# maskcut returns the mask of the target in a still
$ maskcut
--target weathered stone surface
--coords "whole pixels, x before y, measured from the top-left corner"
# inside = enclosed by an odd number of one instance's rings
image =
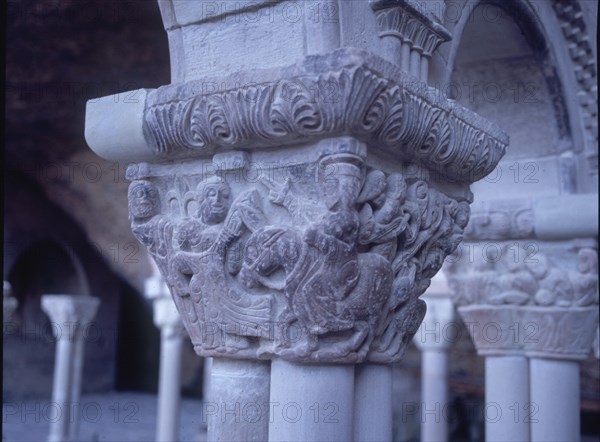
[[[475,260],[466,259],[457,260],[448,267],[448,276],[460,314],[466,322],[479,353],[486,355],[513,354],[524,354],[528,356],[564,359],[584,359],[589,356],[598,321],[598,288],[597,247],[594,239],[558,243],[514,241],[505,242],[486,255],[474,254]]]
[[[144,134],[146,152],[138,135],[128,151],[118,150],[119,158],[137,162],[128,168],[130,217],[134,234],[149,250],[170,287],[187,330],[199,355],[252,359],[282,358],[292,362],[352,363],[366,361],[386,363],[399,361],[424,314],[424,303],[418,299],[446,257],[458,246],[469,217],[469,184],[491,172],[504,153],[509,139],[503,132],[418,79],[427,79],[425,60],[447,34],[435,19],[413,8],[414,2],[401,2],[407,13],[415,16],[421,27],[411,34],[410,59],[415,72],[378,56],[382,47],[378,37],[375,51],[341,47],[339,22],[312,24],[303,16],[306,48],[291,48],[275,61],[272,56],[281,36],[295,26],[275,22],[268,37],[236,20],[240,11],[225,11],[206,21],[203,2],[192,4],[164,1],[160,5],[169,35],[174,68],[174,84],[143,93],[144,119],[118,118],[118,112],[107,118],[109,98],[88,103],[87,126],[95,128],[101,114],[120,133]],[[213,53],[201,58],[193,36],[213,35],[213,48],[231,47],[233,58],[213,63]],[[108,159],[117,155],[114,146],[93,129],[87,139],[91,147]],[[235,57],[243,46],[232,45],[238,32],[243,32],[264,58]],[[366,9],[373,23],[385,2]],[[324,42],[313,46],[313,32]]]
[[[468,202],[455,200],[427,185],[425,169],[406,163],[385,172],[365,165],[365,145],[352,138],[329,139],[290,154],[260,171],[256,165],[266,165],[259,153],[232,156],[241,161],[200,161],[176,164],[140,164],[129,169],[132,228],[139,240],[149,248],[171,288],[197,352],[209,356],[226,355],[239,358],[269,358],[276,355],[292,361],[358,362],[365,359],[384,362],[398,360],[425,312],[418,298],[447,255],[457,246],[468,217]],[[254,180],[242,179],[252,173]]]
[[[226,149],[284,146],[313,141],[321,137],[349,134],[397,157],[420,162],[440,175],[458,182],[471,182],[488,175],[504,153],[508,139],[502,132],[483,119],[446,99],[441,92],[417,81],[392,64],[363,51],[343,49],[328,55],[309,57],[303,62],[283,69],[254,72],[220,80],[225,84],[248,84],[252,86],[235,87],[224,92],[205,93],[205,80],[167,86],[148,92],[144,128],[149,146],[159,158],[165,159],[202,157]],[[111,152],[104,150],[102,154],[110,156]],[[132,158],[140,154],[132,151]],[[228,112],[235,108],[237,113]]]

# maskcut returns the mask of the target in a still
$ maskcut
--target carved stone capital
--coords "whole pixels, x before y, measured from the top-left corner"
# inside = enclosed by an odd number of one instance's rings
[[[568,359],[583,359],[588,356],[598,323],[598,276],[597,245],[595,240],[577,240],[564,242],[520,241],[494,243],[464,244],[473,252],[459,258],[455,256],[450,265],[446,267],[450,286],[453,290],[455,302],[460,305],[459,311],[468,328],[480,354],[486,355],[518,353],[533,357]]]
[[[357,363],[365,361],[381,363],[398,362],[426,312],[424,304],[419,298],[444,260],[457,247],[469,218],[470,183],[490,173],[504,153],[509,139],[501,130],[385,60],[364,50],[344,48],[326,54],[310,56],[293,65],[274,69],[241,71],[232,76],[179,83],[140,93],[142,103],[134,103],[122,120],[102,118],[111,110],[126,114],[127,107],[108,97],[88,103],[86,139],[99,154],[109,158],[136,161],[128,168],[130,217],[134,234],[150,251],[167,283],[198,355],[250,359],[282,358],[294,362]],[[112,134],[107,143],[104,132]]]
[[[41,305],[42,309],[56,326],[52,327],[53,333],[57,339],[67,338],[72,340],[77,336],[91,323],[95,316],[100,302],[98,298],[82,295],[43,295],[41,299]]]
[[[356,138],[340,137],[278,152],[253,151],[221,153],[208,160],[131,166],[127,172],[130,179],[129,204],[133,232],[150,250],[173,293],[176,304],[198,355],[252,359],[277,357],[296,362],[324,362],[345,363],[398,361],[425,314],[425,305],[419,298],[447,255],[457,247],[469,214],[468,200],[449,196],[432,187],[425,169],[413,163],[367,162],[367,146]]]

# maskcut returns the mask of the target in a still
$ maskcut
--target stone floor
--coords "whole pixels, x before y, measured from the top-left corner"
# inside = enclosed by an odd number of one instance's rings
[[[135,393],[112,393],[99,395],[87,395],[82,398],[80,410],[81,421],[79,442],[101,442],[153,442],[155,438],[157,404],[155,395]],[[11,402],[3,403],[2,430],[4,442],[46,442],[50,424],[61,410],[48,400],[30,400],[25,402]],[[182,401],[180,441],[206,441],[206,433],[202,426],[202,401],[185,399]]]

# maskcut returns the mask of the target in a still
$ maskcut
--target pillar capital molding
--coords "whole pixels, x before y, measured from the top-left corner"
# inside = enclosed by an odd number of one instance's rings
[[[165,86],[136,94],[136,101],[128,106],[120,103],[127,99],[122,95],[88,101],[86,139],[92,148],[104,158],[137,161],[141,158],[162,161],[201,158],[234,149],[255,150],[275,147],[282,149],[311,141],[348,134],[369,145],[372,150],[419,163],[439,177],[458,183],[470,183],[489,175],[504,153],[509,140],[506,134],[488,121],[448,99],[438,90],[416,80],[393,64],[363,50],[344,48],[329,54],[310,56],[300,63],[285,68],[243,72],[226,78],[210,78]],[[105,142],[104,132],[118,130],[121,123],[118,118],[101,119],[102,114],[120,109],[124,112],[136,111],[144,114],[136,131],[144,133],[146,151],[130,149],[132,156],[123,151],[115,152]],[[130,118],[123,122],[131,126]]]
[[[370,0],[371,5],[376,15],[381,38],[391,37],[399,39],[403,43],[408,44],[411,50],[415,50],[425,57],[430,58],[440,44],[451,39],[451,34],[439,21],[433,11],[425,11],[417,1],[407,0]],[[436,7],[443,8],[443,4],[438,3]]]
[[[67,338],[72,339],[84,330],[84,328],[91,323],[95,316],[100,302],[98,298],[85,295],[74,295],[48,294],[42,296],[41,301],[42,310],[49,316],[50,320],[58,325],[58,328],[52,327],[54,333],[57,334],[56,338]],[[65,333],[61,327],[65,326],[69,326],[69,332]]]
[[[202,21],[202,2],[163,2],[163,19],[182,28],[168,26],[176,83],[130,94],[131,103],[124,94],[88,101],[86,120],[86,139],[95,152],[108,159],[133,161],[128,170],[130,220],[135,237],[149,249],[168,285],[198,355],[244,359],[282,359],[296,363],[390,363],[399,361],[426,311],[420,297],[447,255],[458,246],[469,217],[470,184],[491,172],[505,152],[509,137],[488,121],[448,99],[441,92],[370,51],[340,46],[339,23],[329,22],[305,28],[307,42],[317,31],[321,43],[291,62],[283,61],[274,67],[251,69],[244,63],[210,71],[190,37],[212,29],[232,45],[227,29],[245,29],[246,24]],[[266,49],[267,31],[256,39],[252,67],[264,52],[289,61],[283,47]],[[283,35],[291,24],[272,32]],[[306,55],[318,46],[318,55]]]
[[[482,355],[507,355],[512,354],[548,358],[582,360],[589,355],[598,322],[598,293],[597,244],[594,239],[556,242],[530,241],[495,242],[493,256],[477,253],[454,262],[447,267],[448,281],[454,293],[454,300],[459,306],[458,310],[467,326],[478,351]]]

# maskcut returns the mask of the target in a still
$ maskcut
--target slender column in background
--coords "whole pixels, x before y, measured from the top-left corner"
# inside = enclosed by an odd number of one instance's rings
[[[455,290],[454,299],[460,306],[458,310],[468,329],[479,355],[486,357],[486,440],[493,440],[549,442],[559,440],[580,440],[579,362],[589,356],[598,325],[598,277],[597,242],[592,239],[558,241],[509,241],[496,243],[496,260],[483,256],[472,262],[456,260],[446,272]],[[514,206],[523,214],[523,206]],[[531,255],[532,245],[535,245],[535,255]],[[502,223],[502,231],[506,232],[506,227]]]
[[[565,441],[580,441],[580,396],[579,363],[574,361],[532,358],[530,362],[531,376],[531,402],[526,409],[521,410],[526,416],[526,420],[531,422],[531,441],[536,442]]]
[[[413,338],[413,343],[422,351],[421,392],[422,399],[421,408],[421,442],[446,442],[448,438],[448,351],[453,338],[454,305],[449,295],[449,289],[441,291],[436,290],[440,284],[436,279],[444,279],[438,274],[432,279],[432,285],[422,298],[427,303],[427,310],[424,321]]]
[[[171,442],[179,440],[181,389],[181,369],[183,340],[186,335],[180,316],[172,299],[169,290],[160,274],[156,273],[153,277],[148,278],[145,285],[145,296],[153,301],[154,317],[154,323],[159,328],[161,339],[160,354],[157,423],[156,438],[158,442]]]
[[[99,299],[90,296],[78,295],[43,295],[41,301],[42,310],[49,316],[56,343],[56,353],[52,399],[60,408],[62,413],[58,419],[50,423],[49,442],[77,441],[79,425],[79,408],[84,352],[84,341],[87,328],[95,316],[99,305]]]
[[[528,359],[522,355],[512,356],[485,356],[485,428],[486,440],[491,441],[501,440],[518,442],[528,440],[530,435],[528,418],[529,407],[533,406],[529,396],[530,387],[529,382],[529,366]]]

